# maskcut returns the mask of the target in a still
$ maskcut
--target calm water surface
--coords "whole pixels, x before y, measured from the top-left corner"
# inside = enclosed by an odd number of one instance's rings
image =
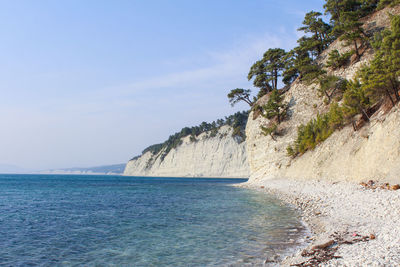
[[[0,175],[0,265],[5,266],[192,266],[236,266],[261,264],[261,260],[275,253],[283,254],[304,231],[296,212],[283,205],[277,200],[262,193],[230,186],[231,184],[247,181],[242,179],[145,178],[141,177],[62,175]]]

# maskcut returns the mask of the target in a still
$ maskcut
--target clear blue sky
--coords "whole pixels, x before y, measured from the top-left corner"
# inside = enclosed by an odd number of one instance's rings
[[[182,0],[128,0],[102,1],[98,0],[20,1],[0,1],[0,126],[0,163],[17,165],[34,170],[52,168],[90,166],[125,162],[149,145],[161,142],[183,127],[196,125],[204,121],[211,121],[247,108],[242,104],[232,109],[227,100],[226,95],[230,89],[238,87],[251,88],[251,84],[246,78],[249,67],[269,48],[278,47],[291,49],[300,35],[295,31],[300,26],[306,12],[313,10],[322,11],[323,0],[204,0],[200,1]]]

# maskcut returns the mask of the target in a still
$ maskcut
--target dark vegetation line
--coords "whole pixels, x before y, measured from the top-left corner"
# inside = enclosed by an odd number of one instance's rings
[[[142,155],[150,151],[154,155],[159,155],[163,161],[165,156],[169,153],[171,149],[175,148],[182,144],[182,138],[190,135],[190,140],[194,142],[198,141],[197,137],[203,133],[208,132],[207,138],[217,137],[218,132],[219,128],[226,125],[233,127],[232,137],[237,137],[238,142],[243,142],[246,138],[244,132],[248,118],[249,111],[242,111],[226,117],[222,119],[219,119],[210,123],[204,122],[197,126],[191,127],[184,127],[178,132],[172,135],[163,143],[152,145],[146,148],[142,151]],[[134,160],[141,156],[137,156],[131,159]],[[157,154],[162,151],[162,156]]]
[[[328,138],[335,130],[351,123],[357,131],[356,118],[360,115],[362,120],[368,122],[371,116],[385,100],[389,100],[393,106],[400,101],[399,93],[400,81],[400,16],[391,15],[391,29],[375,29],[375,32],[364,29],[361,19],[388,6],[395,6],[400,4],[400,0],[326,0],[324,6],[325,15],[330,15],[329,23],[322,21],[322,13],[313,11],[306,14],[302,26],[298,30],[306,34],[297,41],[298,46],[287,52],[280,48],[269,49],[264,53],[263,58],[254,63],[248,74],[248,81],[252,80],[254,87],[259,89],[257,96],[251,97],[251,89],[236,88],[230,91],[228,98],[232,106],[240,101],[246,102],[256,114],[260,114],[270,120],[266,126],[261,126],[262,133],[270,136],[274,139],[284,132],[280,127],[280,123],[285,120],[289,104],[283,103],[282,95],[287,90],[278,90],[279,80],[288,88],[293,81],[297,80],[309,85],[314,83],[319,86],[318,90],[325,105],[329,106],[329,111],[325,114],[319,114],[305,125],[299,125],[298,130],[298,135],[294,143],[287,148],[288,155],[294,157],[316,147],[316,145]],[[328,69],[335,70],[359,61],[363,54],[367,49],[373,49],[375,54],[374,58],[368,66],[363,66],[354,79],[349,81],[340,77],[327,74]],[[321,62],[320,55],[331,43],[337,39],[341,41],[345,47],[349,47],[349,51],[341,54],[338,50],[333,50],[329,53],[326,65]],[[268,102],[262,106],[257,105],[256,100],[269,93]]]

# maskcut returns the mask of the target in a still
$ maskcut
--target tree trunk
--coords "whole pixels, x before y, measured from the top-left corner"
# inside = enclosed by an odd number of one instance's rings
[[[278,124],[282,123],[281,122],[281,120],[280,116],[281,118],[280,114],[279,107],[277,110],[277,116]]]
[[[328,91],[324,91],[325,94],[328,99],[328,105],[331,101],[331,98],[332,94],[330,95],[326,92]]]
[[[246,98],[242,98],[240,99],[244,101],[251,107],[253,104],[253,103],[250,99]]]
[[[354,132],[355,131],[357,131],[356,125],[353,119],[352,124]]]
[[[318,35],[320,42],[320,49],[319,54],[321,54],[324,49],[324,44],[323,40],[322,33],[318,33]]]
[[[370,117],[369,117],[366,112],[362,107],[361,110],[364,116],[366,117],[367,121],[370,121]]]
[[[395,103],[388,89],[386,88],[385,87],[385,91],[391,102],[393,107],[395,106]]]
[[[397,101],[395,102],[399,102],[400,100],[399,93],[398,95],[398,90],[396,85],[396,81],[393,81],[391,78],[390,80],[392,87],[392,89],[395,95]]]
[[[361,56],[360,55],[358,50],[357,41],[356,40],[352,41],[354,42],[355,51],[357,58],[357,60],[359,60]]]

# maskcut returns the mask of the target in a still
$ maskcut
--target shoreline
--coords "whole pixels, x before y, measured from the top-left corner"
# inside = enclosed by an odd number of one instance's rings
[[[397,266],[400,262],[400,190],[392,191],[384,189],[370,189],[351,182],[330,182],[306,180],[273,179],[267,180],[249,181],[238,186],[271,194],[287,204],[292,205],[301,211],[301,219],[311,233],[311,238],[305,238],[304,242],[293,255],[284,257],[280,262],[272,261],[267,263],[273,266],[279,265],[284,266],[304,266],[308,263],[317,262],[322,265],[337,266]]]

